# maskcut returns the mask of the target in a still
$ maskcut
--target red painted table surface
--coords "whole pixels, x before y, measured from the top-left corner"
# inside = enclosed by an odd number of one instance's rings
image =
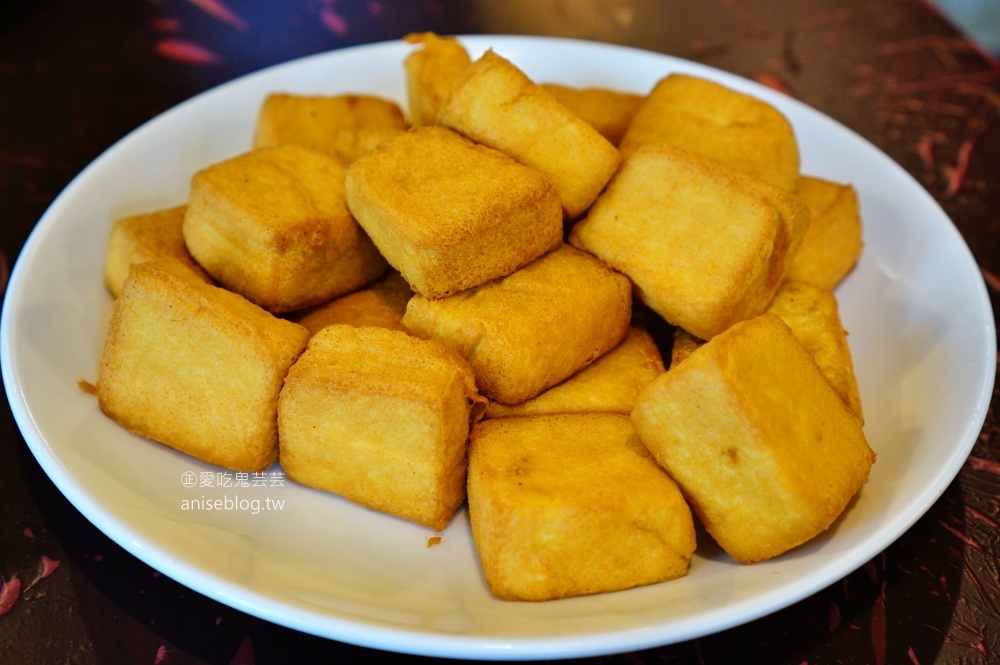
[[[836,119],[873,141],[924,184],[954,220],[981,266],[996,312],[1000,279],[1000,63],[975,47],[927,4],[913,0],[621,0],[501,1],[267,0],[60,0],[0,3],[0,281],[3,285],[29,232],[54,197],[93,158],[134,127],[195,93],[269,64],[348,45],[398,38],[409,32],[527,34],[574,37],[635,46],[701,62],[780,88]],[[0,618],[0,663],[168,663],[299,663],[383,660],[401,662],[425,660],[332,642],[269,624],[210,600],[157,573],[110,541],[71,506],[36,465],[6,406],[0,420],[0,579],[34,580]],[[985,427],[962,472],[928,514],[892,546],[844,580],[783,611],[741,627],[685,643],[586,661],[614,663],[911,663],[999,663],[1000,438],[995,392]]]

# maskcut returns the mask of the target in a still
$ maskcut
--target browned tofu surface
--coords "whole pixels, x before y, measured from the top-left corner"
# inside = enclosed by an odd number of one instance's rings
[[[636,112],[645,99],[644,95],[623,92],[604,88],[578,88],[552,83],[542,83],[541,87],[569,110],[592,126],[611,143],[617,146],[623,137]]]
[[[306,327],[313,335],[327,325],[338,324],[346,324],[356,326],[374,326],[399,330],[403,330],[402,321],[406,306],[413,293],[408,285],[396,271],[390,271],[386,276],[363,289],[324,304],[293,313],[288,318]]]
[[[458,352],[473,368],[480,391],[491,399],[506,404],[517,404],[529,399],[572,375],[617,345],[627,333],[631,312],[631,287],[627,279],[587,254],[565,245],[506,277],[445,299],[433,300],[416,295],[409,303],[403,321],[404,326],[415,335],[436,340]]]
[[[401,108],[394,102],[374,96],[350,94],[331,96],[276,93],[268,96],[261,105],[252,144],[255,149],[291,144],[301,145],[333,156],[347,164],[369,148],[393,134],[404,131],[407,127]]]
[[[439,109],[455,85],[471,62],[468,53],[457,39],[439,36],[433,33],[411,33],[403,38],[407,43],[419,45],[421,48],[415,50],[404,60],[407,82],[407,92],[411,125],[416,126],[435,124]]]
[[[627,157],[644,144],[662,143],[687,150],[721,162],[735,169],[789,192],[795,191],[799,174],[799,157],[797,143],[792,126],[778,110],[766,102],[705,79],[684,74],[671,74],[657,83],[635,115],[621,143],[622,155]]]
[[[186,207],[184,205],[132,216],[116,220],[110,234],[104,266],[104,281],[110,292],[116,297],[120,295],[122,287],[132,265],[152,260],[174,258],[185,264],[197,275],[207,282],[211,281],[207,274],[200,268],[190,255],[184,242],[182,224]]]
[[[423,126],[386,142],[350,166],[345,180],[349,208],[391,265],[400,272],[415,291],[430,298],[444,297],[508,274],[558,245],[562,237],[562,220],[557,192],[541,173],[520,164],[500,152],[476,144],[445,128]]]
[[[115,305],[99,369],[97,392],[102,411],[127,429],[210,463],[241,471],[260,471],[276,461],[278,450],[277,413],[278,396],[287,370],[305,346],[310,333],[303,327],[275,317],[237,295],[201,281],[181,262],[171,260],[135,264]]]
[[[255,150],[208,167],[194,174],[182,232],[192,257],[220,284],[272,312],[281,314],[317,304],[350,292],[380,277],[388,266],[366,233],[359,227],[347,207],[343,185],[344,167],[330,156],[294,144]]]
[[[660,353],[653,339],[645,329],[632,325],[622,342],[586,367],[559,384],[520,404],[510,406],[495,402],[488,404],[486,418],[569,413],[630,413],[641,390],[665,370]]]
[[[735,325],[694,351],[687,359],[655,380],[642,392],[631,418],[641,439],[681,488],[708,532],[729,555],[743,564],[773,558],[819,535],[835,521],[865,482],[875,457],[866,440],[858,420],[835,392],[801,343],[777,315],[766,314]]]
[[[808,210],[797,198],[711,160],[665,145],[647,145],[634,152],[585,218],[571,229],[570,243],[589,252],[631,279],[641,300],[665,319],[702,339],[708,339],[737,322],[762,313],[779,286],[809,224]]]
[[[556,186],[566,218],[575,219],[585,212],[614,173],[620,162],[619,151],[593,127],[567,109],[510,62],[489,50],[467,69],[440,110],[437,122],[479,143],[496,149],[541,172]]]
[[[863,246],[862,225],[858,198],[854,187],[804,175],[798,182],[797,194],[810,210],[811,223],[788,274],[788,279],[809,282],[823,289],[832,290],[853,268],[860,256]]]
[[[460,357],[435,342],[416,339],[403,332],[381,328],[330,325],[312,337],[308,347],[289,372],[281,392],[278,413],[281,465],[291,480],[346,497],[356,503],[437,529],[443,530],[465,498],[466,450],[470,425],[480,418],[485,401],[476,391],[472,372]]]
[[[470,445],[468,496],[472,531],[486,578],[494,594],[503,599],[540,601],[630,588],[685,576],[696,545],[692,515],[674,481],[659,467],[639,440],[627,416],[620,414],[576,414],[572,415],[519,417],[483,421],[473,429]]]

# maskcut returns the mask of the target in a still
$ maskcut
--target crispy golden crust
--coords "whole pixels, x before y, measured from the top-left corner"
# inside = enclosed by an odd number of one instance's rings
[[[559,194],[565,215],[572,219],[584,213],[614,173],[620,162],[619,151],[594,128],[568,110],[506,59],[489,51],[467,69],[438,113],[438,123],[468,137],[476,142],[504,152],[521,163],[539,170],[553,182]]]
[[[558,197],[553,187],[539,172],[524,166],[495,150],[477,145],[447,129],[422,126],[386,142],[350,166],[346,178],[347,198],[350,209],[391,265],[399,271],[415,291],[433,299],[444,297],[508,274],[561,243],[562,223]]]
[[[397,271],[390,271],[386,276],[365,288],[327,303],[291,314],[288,318],[306,327],[313,335],[326,326],[339,323],[357,326],[374,326],[404,331],[402,320],[407,304],[413,293],[409,286]]]
[[[437,340],[456,351],[466,359],[474,370],[480,391],[492,399],[505,404],[518,404],[562,381],[617,345],[627,332],[631,311],[631,294],[628,280],[589,255],[564,245],[509,276],[445,299],[431,300],[417,295],[409,303],[403,321],[405,327],[418,336]]]
[[[630,413],[641,390],[665,370],[658,348],[653,339],[643,328],[632,325],[623,340],[616,347],[561,383],[520,404],[510,406],[491,401],[486,410],[486,418],[571,413]]]
[[[115,305],[99,370],[97,390],[101,410],[126,428],[205,461],[241,471],[261,471],[277,458],[277,400],[286,371],[307,343],[308,331],[298,325],[275,317],[237,295],[200,281],[183,263],[171,260],[135,264]]]
[[[778,288],[809,224],[808,209],[795,197],[716,162],[670,146],[650,144],[632,154],[585,219],[573,226],[570,243],[591,253],[631,278],[641,299],[667,321],[707,340],[735,323],[763,312]]]
[[[774,557],[813,538],[830,526],[865,482],[874,459],[858,421],[835,392],[789,328],[772,313],[736,325],[693,352],[691,356],[650,384],[643,392],[631,417],[641,439],[683,490],[691,506],[715,540],[738,562],[750,563]]]
[[[123,218],[115,221],[110,234],[104,266],[104,281],[110,292],[116,297],[120,295],[122,287],[132,265],[138,263],[160,259],[174,258],[185,264],[204,281],[210,282],[211,278],[201,269],[190,255],[184,242],[182,226],[186,205]]]
[[[268,96],[261,106],[253,139],[253,149],[295,144],[329,154],[346,164],[390,135],[404,131],[406,126],[402,111],[396,103],[382,98],[363,95],[347,95],[329,96],[276,93]]]
[[[541,83],[541,87],[569,110],[592,126],[613,145],[618,145],[638,109],[646,96],[602,88],[575,88],[563,85],[550,83]]]
[[[636,435],[627,416],[620,414],[576,414],[572,415],[507,418],[480,422],[473,430],[470,440],[468,494],[472,531],[486,578],[494,594],[504,599],[537,601],[624,589],[685,576],[696,544],[691,513],[675,483],[654,461]]]
[[[206,271],[222,285],[274,313],[285,313],[323,302],[352,291],[382,275],[388,267],[367,235],[357,224],[347,208],[343,187],[344,167],[332,157],[294,144],[256,150],[208,167],[194,175],[183,227],[184,237],[191,254]]]
[[[477,392],[471,370],[458,355],[435,342],[420,340],[400,331],[371,327],[358,328],[337,324],[326,327],[310,339],[308,348],[289,371],[278,404],[281,465],[292,480],[344,496],[360,504],[440,530],[446,526],[465,497],[466,445],[470,425],[480,418],[486,401]]]
[[[863,412],[847,336],[840,319],[837,300],[831,292],[805,282],[788,281],[782,285],[767,311],[778,316],[785,322],[812,357],[835,391],[863,425]]]
[[[862,226],[858,197],[853,187],[803,175],[799,180],[797,194],[810,210],[812,220],[789,272],[788,279],[809,282],[823,289],[832,290],[851,270],[856,263],[863,249]]]
[[[796,139],[791,125],[779,111],[765,102],[704,79],[682,74],[671,74],[657,83],[635,115],[621,143],[621,152],[625,158],[644,144],[663,143],[694,152],[722,163],[789,192],[795,191],[799,172],[799,157]]]
[[[407,91],[411,126],[434,125],[439,109],[472,60],[460,42],[453,38],[441,37],[431,32],[406,34],[404,41],[411,44],[419,44],[422,48],[415,50],[404,61],[407,78]]]

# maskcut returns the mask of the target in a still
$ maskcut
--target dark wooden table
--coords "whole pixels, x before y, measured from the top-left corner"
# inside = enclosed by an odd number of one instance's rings
[[[412,31],[557,35],[626,44],[703,62],[781,89],[837,119],[876,143],[927,187],[954,220],[980,264],[996,312],[1000,282],[1000,64],[964,38],[926,3],[910,0],[524,0],[520,1],[264,0],[40,0],[0,4],[0,292],[28,234],[51,201],[79,170],[128,131],[189,96],[262,66],[321,51],[399,37]],[[297,633],[228,608],[174,582],[132,557],[85,520],[44,475],[26,446],[7,407],[0,416],[0,579],[38,580],[0,618],[0,663],[167,663],[298,663],[420,659],[373,651]],[[632,663],[910,663],[999,663],[1000,422],[994,402],[972,455],[941,500],[895,544],[842,581],[779,613],[726,632],[645,652],[605,657],[594,661]]]

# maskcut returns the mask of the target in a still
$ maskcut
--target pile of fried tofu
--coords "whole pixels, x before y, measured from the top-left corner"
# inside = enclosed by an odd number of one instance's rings
[[[667,74],[646,94],[537,82],[492,49],[474,61],[458,40],[417,33],[405,62],[408,108],[371,95],[269,95],[262,103],[250,150],[193,173],[185,205],[115,221],[106,256],[105,283],[116,299],[96,385],[101,410],[128,430],[227,470],[260,472],[278,461],[288,478],[384,513],[442,531],[465,502],[486,582],[500,599],[544,600],[626,589],[685,576],[696,548],[695,519],[736,562],[748,564],[776,557],[830,528],[865,482],[875,457],[863,434],[860,396],[833,288],[852,270],[862,248],[859,202],[852,187],[801,174],[793,127],[776,108],[756,98],[689,74]]]

